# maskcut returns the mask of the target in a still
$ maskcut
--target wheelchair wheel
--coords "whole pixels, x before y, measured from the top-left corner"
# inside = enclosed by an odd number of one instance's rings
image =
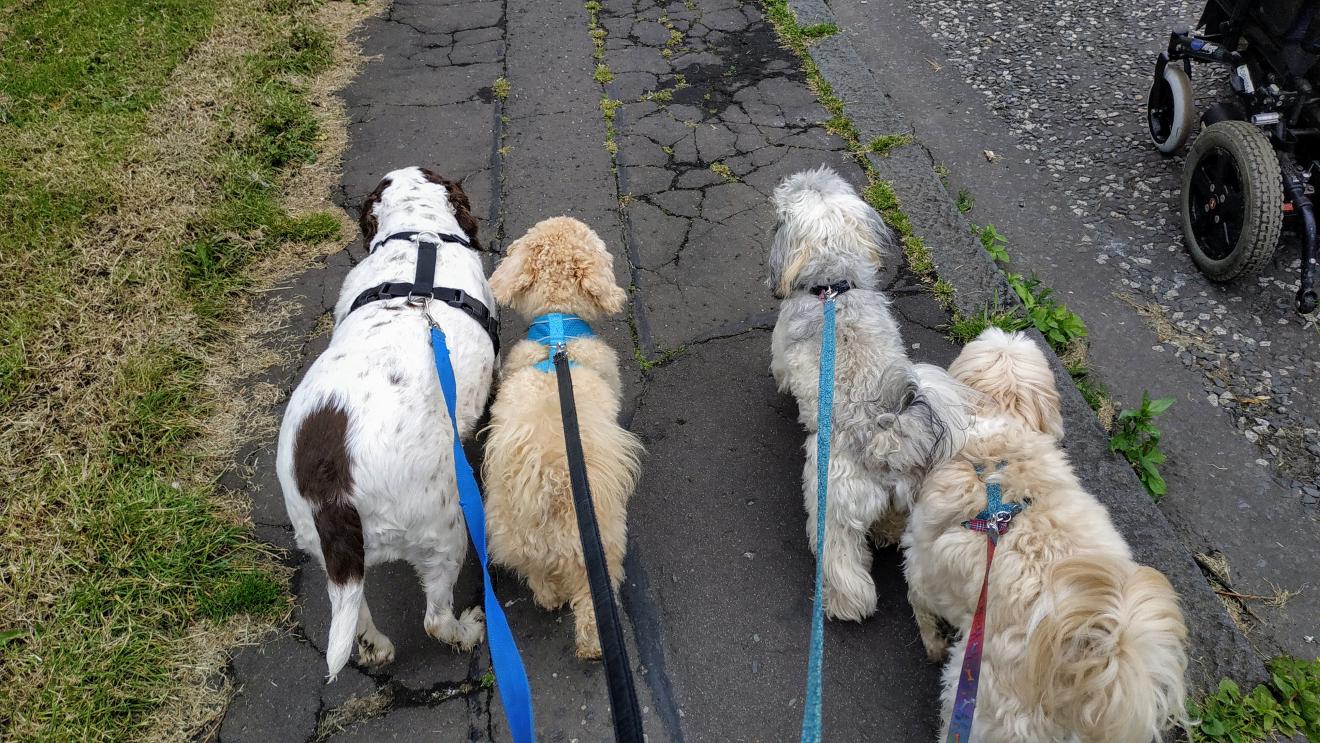
[[[1282,179],[1277,158],[1268,137],[1252,124],[1240,121],[1222,121],[1207,127],[1196,140],[1187,157],[1184,169],[1182,207],[1184,238],[1192,258],[1199,270],[1212,280],[1226,281],[1258,270],[1270,260],[1278,244],[1283,220],[1283,199]]]
[[[1172,155],[1181,149],[1188,139],[1196,124],[1193,96],[1189,77],[1177,62],[1165,64],[1161,75],[1155,79],[1148,95],[1147,109],[1149,134],[1154,145],[1163,154]]]

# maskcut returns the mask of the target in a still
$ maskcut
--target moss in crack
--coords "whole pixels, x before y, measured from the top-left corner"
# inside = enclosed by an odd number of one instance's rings
[[[887,156],[895,150],[901,147],[913,143],[914,139],[912,135],[908,134],[889,134],[873,138],[867,145],[867,151],[882,156]]]
[[[634,358],[642,372],[648,372],[655,368],[663,366],[673,361],[688,349],[684,346],[679,347],[666,349],[660,349],[654,359],[648,359],[640,348],[635,347],[634,352]]]
[[[511,85],[507,78],[501,76],[492,83],[492,89],[494,97],[501,102],[506,101],[511,91]]]
[[[723,182],[728,183],[736,182],[739,180],[728,165],[721,162],[715,162],[710,165],[709,169],[721,178]]]

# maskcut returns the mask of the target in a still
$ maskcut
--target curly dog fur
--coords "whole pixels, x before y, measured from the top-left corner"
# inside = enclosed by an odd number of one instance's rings
[[[527,581],[538,604],[551,611],[568,602],[575,615],[577,656],[584,659],[599,658],[601,651],[572,500],[555,374],[542,372],[534,367],[548,356],[546,346],[524,339],[513,346],[502,365],[499,388],[487,432],[484,472],[490,551],[493,561],[520,573]],[[541,221],[511,245],[489,282],[498,301],[528,317],[550,312],[573,313],[588,321],[620,312],[627,295],[613,280],[613,258],[595,232],[576,219],[561,217]],[[571,340],[568,345],[576,403],[592,496],[614,591],[621,584],[626,546],[626,506],[637,481],[642,444],[617,422],[620,405],[620,378],[616,352],[596,336]]]

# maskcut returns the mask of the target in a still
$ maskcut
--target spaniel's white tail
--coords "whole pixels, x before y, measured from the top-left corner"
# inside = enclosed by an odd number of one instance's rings
[[[327,584],[331,607],[331,623],[326,655],[330,681],[334,680],[348,661],[355,639],[360,610],[364,600],[363,581],[359,579],[340,584],[330,581]]]

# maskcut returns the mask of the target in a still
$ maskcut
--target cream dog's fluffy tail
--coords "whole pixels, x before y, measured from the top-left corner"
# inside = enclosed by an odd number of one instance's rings
[[[1081,740],[1114,743],[1149,743],[1175,722],[1185,720],[1185,625],[1175,592],[1166,578],[1157,571],[1118,557],[1089,553],[1065,558],[1051,567],[1029,629],[1025,677],[1033,685],[1043,711],[1056,722],[1080,733]]]

